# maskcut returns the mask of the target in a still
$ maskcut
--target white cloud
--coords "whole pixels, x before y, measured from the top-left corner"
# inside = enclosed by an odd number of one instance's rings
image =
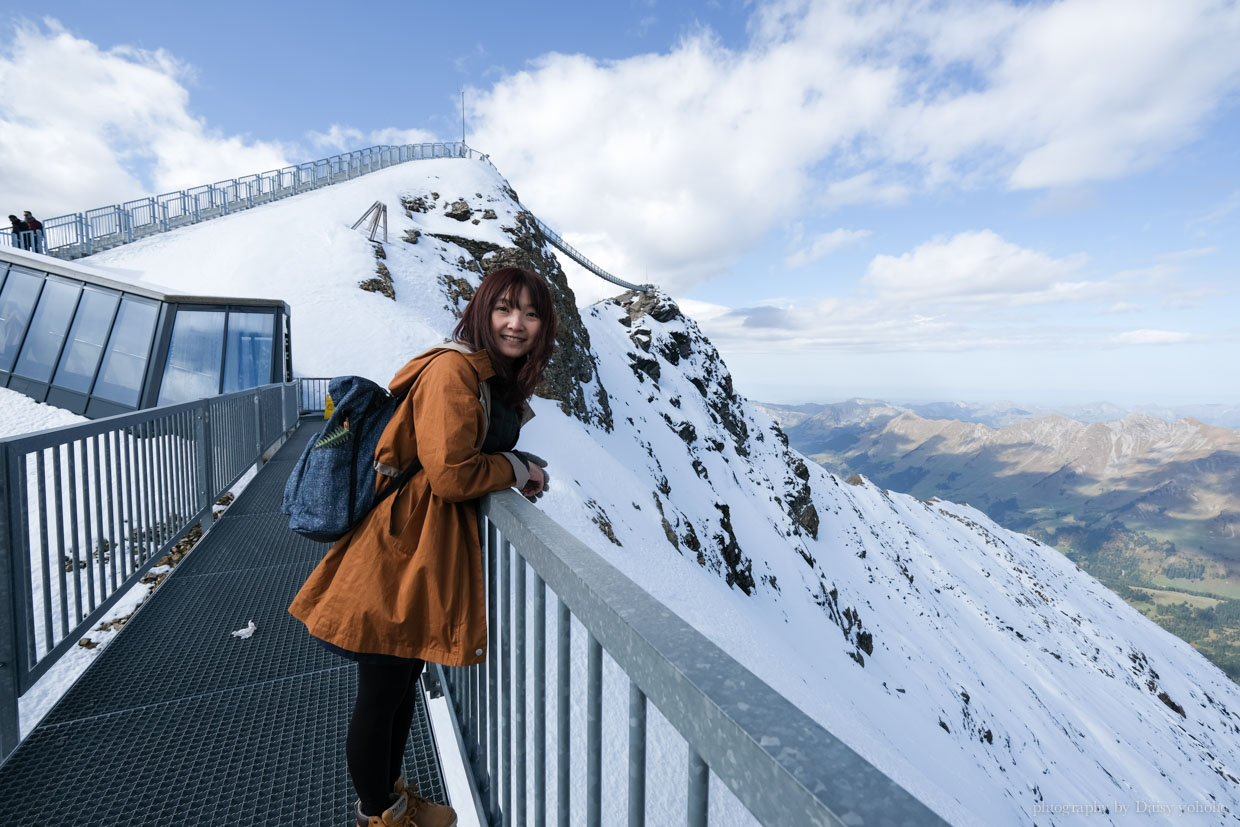
[[[1147,329],[1138,329],[1115,335],[1110,340],[1116,345],[1159,345],[1183,343],[1194,339],[1193,335],[1185,332]]]
[[[1043,317],[1023,308],[1002,312],[960,312],[959,308],[942,313],[933,305],[852,297],[794,302],[766,302],[741,309],[689,301],[679,302],[728,359],[740,354],[803,355],[809,353],[984,353],[1002,351],[1087,353],[1137,345],[1171,345],[1197,341],[1200,337],[1186,333],[1162,330],[1133,330],[1119,333],[1099,320]]]
[[[871,234],[869,230],[851,230],[840,228],[827,233],[819,234],[813,239],[809,246],[798,250],[784,260],[785,266],[792,268],[798,268],[827,256],[832,252],[842,247],[861,241]]]
[[[887,353],[1100,350],[1139,344],[1177,344],[1201,337],[1163,330],[1118,331],[1105,317],[1140,311],[1157,299],[1184,295],[1177,269],[1168,263],[1086,279],[1081,274],[1087,261],[1080,254],[1059,258],[1009,242],[988,229],[929,240],[900,255],[874,255],[864,277],[850,295],[815,299],[766,299],[742,308],[688,301],[681,304],[726,354],[792,354],[812,352]]]
[[[1199,235],[1203,235],[1225,219],[1240,209],[1240,189],[1232,193],[1205,213],[1190,220],[1188,226],[1196,230]]]
[[[470,98],[476,140],[516,182],[532,208],[559,229],[608,237],[602,244],[622,269],[649,265],[672,290],[685,290],[723,271],[772,227],[814,208],[899,200],[922,188],[998,184],[1014,188],[1070,187],[1142,170],[1194,136],[1201,125],[1240,84],[1240,4],[1210,0],[1072,0],[1034,5],[987,1],[940,5],[911,0],[878,4],[789,0],[758,5],[750,21],[750,42],[742,49],[726,49],[707,31],[693,32],[668,52],[606,62],[579,55],[548,54]]]
[[[223,134],[192,113],[186,85],[194,71],[164,50],[149,51],[122,45],[105,51],[48,18],[41,26],[22,21],[12,28],[12,41],[0,44],[0,181],[4,181],[5,197],[19,210],[30,209],[42,219],[136,198],[270,170],[331,153],[381,144],[417,143],[436,139],[424,130],[390,128],[366,132],[338,125],[307,137],[310,150],[294,144]]]
[[[419,129],[402,129],[391,127],[366,133],[356,128],[333,124],[326,132],[310,132],[306,138],[316,152],[333,154],[382,145],[397,145],[435,142],[439,140],[433,133]]]
[[[794,302],[768,302],[737,309],[710,307],[702,315],[699,304],[682,303],[716,345],[726,353],[887,352],[957,352],[1002,349],[1056,349],[1080,346],[1084,342],[1098,343],[1099,332],[1075,330],[1067,324],[1045,324],[1020,316],[989,319],[985,314],[927,313],[923,307],[865,298],[831,299]]]
[[[1218,247],[1213,246],[1205,247],[1193,248],[1169,252],[1159,255],[1157,259],[1159,263],[1170,264],[1176,264],[1194,259],[1211,256],[1218,252]]]
[[[0,174],[8,197],[44,217],[91,208],[159,191],[172,190],[287,165],[285,148],[278,143],[221,135],[189,112],[188,93],[182,83],[192,71],[166,52],[119,47],[106,51],[70,33],[52,19],[41,28],[22,22],[13,29],[13,38],[0,55]]]
[[[973,303],[1027,304],[1081,299],[1096,296],[1100,289],[1097,284],[1070,280],[1086,261],[1082,255],[1057,260],[1041,252],[1024,248],[1005,240],[990,230],[961,233],[949,239],[933,239],[900,256],[878,255],[871,262],[863,279],[879,296],[908,301],[929,299]]]
[[[870,170],[842,180],[833,181],[827,185],[822,201],[823,206],[835,208],[869,203],[896,204],[902,202],[910,196],[910,189],[903,184],[894,181],[881,179],[876,171]]]

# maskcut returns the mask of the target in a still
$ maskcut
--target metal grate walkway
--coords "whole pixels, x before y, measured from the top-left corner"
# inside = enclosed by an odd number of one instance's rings
[[[356,667],[316,646],[285,608],[327,548],[290,533],[279,505],[288,472],[318,423],[304,419],[288,442],[260,471],[222,518],[148,600],[70,690],[0,768],[0,823],[98,825],[333,825],[350,824],[354,795],[345,767],[344,738],[356,685]],[[420,698],[405,762],[406,774],[426,796],[447,801],[424,698]],[[247,641],[230,635],[253,619],[257,632]]]

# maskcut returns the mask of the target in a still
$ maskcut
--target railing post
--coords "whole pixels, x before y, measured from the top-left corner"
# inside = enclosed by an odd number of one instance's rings
[[[24,548],[24,544],[16,541],[21,520],[16,519],[17,476],[10,467],[10,450],[8,444],[0,444],[0,762],[9,755],[20,743],[20,720],[18,699],[20,694],[19,631],[24,628],[22,608],[25,604],[19,591],[13,556]]]
[[[195,448],[197,455],[197,467],[198,503],[200,508],[208,508],[211,504],[212,457],[213,452],[210,445],[211,431],[209,416],[209,405],[203,401],[195,411]]]
[[[487,665],[487,757],[486,794],[489,820],[493,823],[498,823],[500,818],[499,793],[500,786],[499,769],[499,713],[498,698],[499,692],[497,615],[499,600],[497,589],[497,556],[500,540],[496,526],[488,520],[486,545],[487,609],[488,650]]]
[[[262,425],[262,415],[260,395],[256,390],[253,394],[253,402],[255,429],[255,444],[256,448],[255,455],[257,462],[261,462],[264,448],[263,442]]]
[[[570,610],[560,597],[557,601],[557,814],[557,827],[568,827],[571,813],[571,799],[569,759],[571,752],[570,732],[571,722],[571,621]]]
[[[709,767],[694,748],[690,745],[688,751],[688,780],[687,811],[687,827],[706,827],[709,817]]]
[[[587,670],[587,724],[586,747],[587,757],[586,790],[586,827],[600,827],[602,820],[601,812],[602,708],[602,647],[598,639],[591,633],[586,636],[588,641]]]
[[[628,827],[645,827],[646,774],[646,732],[647,710],[646,697],[636,684],[631,683],[630,688],[628,789],[629,793],[628,810]]]

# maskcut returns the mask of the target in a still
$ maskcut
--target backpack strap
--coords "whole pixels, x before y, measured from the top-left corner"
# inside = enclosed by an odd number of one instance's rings
[[[399,492],[423,466],[419,458],[415,457],[410,466],[403,470],[375,461],[374,468],[379,475],[389,478],[390,482],[375,498],[372,508],[376,507],[388,497]],[[479,400],[483,408],[484,416],[484,430],[489,424],[490,400],[490,388],[489,383],[479,380]],[[450,340],[427,350],[452,350],[468,356],[474,352],[472,348],[460,342]],[[394,515],[390,514],[389,521],[389,536],[395,536],[396,532],[393,522]],[[398,405],[403,403],[408,394],[398,399]],[[483,433],[485,439],[485,429]]]

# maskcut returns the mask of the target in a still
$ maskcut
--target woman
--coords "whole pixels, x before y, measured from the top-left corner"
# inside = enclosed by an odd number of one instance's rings
[[[28,229],[25,221],[10,213],[9,218],[11,222],[12,246],[19,248],[29,249],[27,238],[24,234]]]
[[[531,271],[510,267],[488,273],[456,325],[453,342],[420,354],[399,371],[389,387],[394,395],[408,394],[385,430],[375,456],[379,468],[402,469],[419,459],[423,467],[401,491],[383,501],[329,551],[293,601],[290,610],[326,648],[358,663],[358,691],[347,735],[346,753],[350,774],[359,797],[356,813],[358,825],[447,827],[457,821],[451,808],[426,800],[404,785],[401,763],[415,707],[418,678],[426,661],[455,666],[479,664],[486,658],[485,599],[475,501],[485,494],[515,486],[528,497],[541,493],[545,481],[541,468],[512,452],[522,424],[532,416],[527,402],[543,373],[554,343],[557,324],[547,283]]]

